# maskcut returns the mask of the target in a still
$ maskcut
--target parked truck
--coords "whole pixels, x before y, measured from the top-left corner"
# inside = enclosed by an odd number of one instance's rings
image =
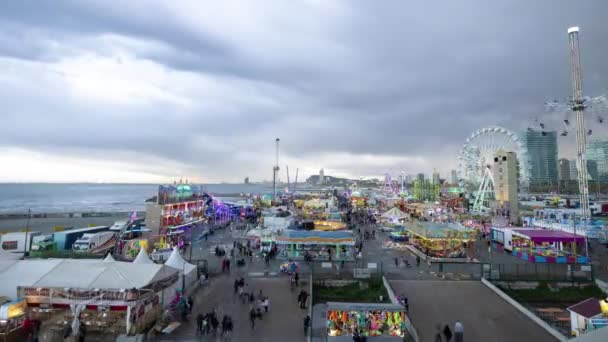
[[[94,227],[90,227],[75,229],[70,229],[56,232],[43,238],[39,238],[32,246],[32,250],[36,252],[40,252],[56,250],[60,251],[67,250],[72,250],[73,244],[85,234],[89,234],[107,231],[109,231],[109,226],[96,226]]]
[[[101,246],[109,241],[115,236],[115,232],[109,231],[102,231],[95,233],[85,233],[74,243],[72,247],[74,251],[84,252],[89,251],[97,247]]]

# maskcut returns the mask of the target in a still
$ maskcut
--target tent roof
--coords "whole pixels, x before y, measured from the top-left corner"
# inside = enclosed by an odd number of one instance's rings
[[[320,231],[312,230],[314,231],[298,230],[287,230],[284,235],[275,237],[275,241],[278,243],[301,243],[324,244],[335,244],[354,245],[355,240],[352,231]]]
[[[183,258],[179,252],[178,248],[174,248],[171,254],[168,259],[165,263],[165,265],[179,270],[181,272],[185,271],[186,274],[190,274],[196,267],[196,266],[186,262]]]
[[[524,237],[536,243],[547,242],[571,242],[575,241],[578,243],[583,243],[585,238],[581,236],[576,235],[566,232],[558,230],[540,229],[512,229],[513,235]]]
[[[112,261],[114,262],[96,259],[46,259],[42,260],[23,260],[8,262],[0,262],[0,279],[4,279],[0,284],[0,294],[13,299],[17,299],[17,286],[51,287],[65,287],[95,289],[117,289],[142,288],[153,282],[167,278],[177,272],[171,268],[163,265],[151,264],[135,264],[128,262]]]
[[[50,271],[62,261],[58,259],[41,259],[39,260],[26,260],[28,261],[16,260],[0,261],[0,284],[0,295],[9,297],[12,300],[17,299],[17,286],[30,286]]]
[[[598,299],[594,298],[590,298],[586,300],[574,305],[567,308],[567,310],[574,312],[586,318],[591,318],[596,316],[602,313],[600,303]]]
[[[405,218],[408,216],[396,207],[393,207],[393,208],[389,210],[382,214],[382,217],[389,218]]]
[[[108,253],[106,257],[105,257],[103,261],[106,262],[114,262],[115,260],[112,255],[111,253]]]
[[[149,257],[144,248],[141,248],[137,256],[134,260],[133,263],[138,264],[154,264],[154,263]]]

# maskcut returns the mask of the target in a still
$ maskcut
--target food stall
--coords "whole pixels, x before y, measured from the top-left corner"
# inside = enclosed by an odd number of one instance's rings
[[[361,336],[372,337],[381,337],[387,340],[403,341],[404,338],[413,328],[406,314],[403,306],[394,304],[360,303],[345,303],[329,302],[326,316],[328,341],[339,340],[344,340],[343,337],[352,337],[357,330]]]
[[[274,237],[274,242],[277,247],[278,252],[277,257],[284,259],[304,260],[306,254],[313,260],[329,260],[331,255],[331,260],[354,260],[354,251],[355,239],[351,231],[323,231],[285,230],[282,235],[278,235]]]
[[[62,337],[65,328],[70,325],[77,331],[76,327],[86,326],[86,334],[94,339],[93,335],[114,336],[122,334],[133,334],[143,331],[154,323],[161,313],[165,289],[169,288],[178,281],[178,271],[166,266],[151,263],[141,264],[115,261],[108,257],[104,260],[90,259],[54,259],[13,261],[0,271],[0,278],[3,279],[2,286],[6,284],[12,288],[11,298],[17,298],[26,304],[26,312],[32,321],[41,321],[40,333],[50,339]],[[7,316],[18,318],[24,305],[16,302],[7,311]]]
[[[586,256],[585,237],[557,230],[522,228],[492,228],[491,233],[492,243],[492,247],[496,250],[500,251],[504,250],[521,259],[536,263],[549,263],[584,264],[588,263],[588,257]]]
[[[18,341],[23,338],[21,329],[25,318],[25,314],[27,307],[27,303],[21,299],[11,301],[8,297],[0,297],[0,341],[4,342],[9,341]]]
[[[421,222],[408,225],[405,229],[411,234],[412,245],[430,257],[441,258],[467,258],[467,249],[471,247],[476,237],[476,231],[467,228],[459,224],[426,222]]]
[[[335,221],[327,221],[315,220],[314,223],[314,228],[315,230],[324,231],[333,231],[342,230],[346,229],[346,224],[341,222]]]

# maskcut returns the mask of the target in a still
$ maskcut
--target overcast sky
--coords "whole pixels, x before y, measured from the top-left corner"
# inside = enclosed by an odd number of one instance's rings
[[[163,182],[182,177],[207,182],[271,179],[275,137],[281,137],[281,178],[288,163],[293,176],[297,167],[301,178],[324,168],[326,174],[354,177],[423,172],[430,173],[436,167],[443,175],[457,166],[457,153],[467,136],[480,127],[495,125],[524,130],[533,118],[543,114],[543,102],[570,95],[570,86],[566,29],[572,25],[580,26],[585,93],[592,95],[604,94],[608,85],[608,1],[507,0],[501,1],[329,1],[325,0],[255,1],[81,1],[19,1],[0,2],[0,181],[50,181]]]

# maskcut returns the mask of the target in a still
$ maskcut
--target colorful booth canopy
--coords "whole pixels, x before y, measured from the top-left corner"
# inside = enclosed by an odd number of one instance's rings
[[[275,237],[275,242],[279,244],[321,244],[334,245],[338,244],[345,245],[354,245],[355,241],[353,234],[349,231],[309,231],[287,230],[283,235]]]
[[[513,229],[512,231],[514,236],[518,236],[530,240],[535,243],[541,243],[546,242],[550,243],[555,242],[559,242],[566,243],[571,242],[584,243],[584,237],[580,236],[557,230],[535,229]]]

